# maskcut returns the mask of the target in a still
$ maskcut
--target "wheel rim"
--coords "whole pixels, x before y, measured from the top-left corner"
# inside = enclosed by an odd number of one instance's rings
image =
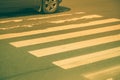
[[[50,12],[55,10],[57,6],[57,0],[45,0],[45,9]]]

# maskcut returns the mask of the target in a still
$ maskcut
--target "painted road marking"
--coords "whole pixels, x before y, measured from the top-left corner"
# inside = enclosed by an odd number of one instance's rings
[[[71,13],[73,14],[69,13],[68,14],[66,13],[67,14],[54,15],[42,17],[43,16],[39,17],[29,18],[25,20],[34,20],[45,19],[55,17],[67,16],[75,14],[85,14],[85,12],[74,12],[76,13]],[[24,20],[22,19],[16,19],[12,20],[13,19],[9,20],[1,20],[0,23],[1,24],[12,22],[22,22]]]
[[[79,18],[74,18],[62,20],[54,21],[50,21],[50,23],[63,23],[69,21],[74,21],[82,19],[87,19],[100,18],[104,16],[96,15],[86,15],[88,16],[83,16]]]
[[[0,23],[4,24],[3,23],[15,22],[22,22],[24,20],[22,19],[17,19],[15,20],[8,20],[0,21]]]
[[[59,17],[73,15],[71,14],[63,14],[61,15],[54,15],[42,17],[37,17],[26,19],[29,20],[37,20],[50,18]]]
[[[107,43],[120,40],[120,34],[118,35],[116,35],[104,37],[100,38],[92,39],[84,41],[77,42],[68,44],[55,46],[41,49],[30,51],[28,52],[31,54],[37,57],[41,57],[50,55],[57,54],[63,52],[74,50],[87,47],[94,46]]]
[[[105,79],[108,80],[115,80],[112,78],[107,78],[109,79]]]
[[[42,17],[37,17],[26,19],[29,20],[37,20],[44,19],[57,17],[68,16],[75,14],[85,14],[85,12],[75,12],[77,13],[74,13],[70,14],[72,13],[61,14],[53,15]]]
[[[26,27],[34,27],[35,25],[39,25],[43,23],[63,23],[67,21],[74,21],[78,20],[82,19],[80,20],[85,19],[90,19],[97,18],[101,18],[103,16],[97,15],[86,15],[88,16],[83,16],[79,18],[73,18],[64,20],[52,21],[47,21],[39,23],[36,23],[32,24],[34,23],[30,24],[19,25],[8,27],[5,28],[5,27],[0,28],[0,30],[6,30],[18,28],[21,27],[19,28]]]
[[[38,38],[26,40],[14,42],[11,42],[10,44],[16,47],[22,47],[32,45],[43,43],[54,41],[66,39],[78,37],[83,36],[95,34],[104,32],[116,30],[120,30],[120,25],[115,25],[113,26],[109,26],[102,28],[93,29],[81,31],[70,33],[58,35],[46,37],[40,38]]]
[[[93,63],[100,61],[106,60],[112,58],[120,56],[120,47],[115,48],[102,51],[89,54],[75,57],[69,58],[63,60],[55,61],[52,63],[64,69],[69,69],[74,68],[80,66],[78,67],[85,65]]]
[[[73,14],[85,14],[85,12],[76,12]]]
[[[37,30],[29,31],[25,32],[15,33],[4,34],[0,35],[0,40],[3,39],[15,38],[16,37],[28,36],[37,34],[51,32],[61,30],[73,29],[74,28],[85,27],[89,26],[98,25],[102,24],[115,22],[120,21],[120,19],[112,18],[108,19],[101,20],[93,21],[87,23],[77,24],[66,25],[62,26],[58,26],[50,28],[49,28],[42,30]]]
[[[85,77],[91,80],[113,80],[113,79],[109,77],[114,77],[116,75],[120,74],[120,66],[116,66],[103,70],[99,71],[86,74],[82,75]],[[118,52],[119,53],[120,55],[120,52]]]
[[[3,28],[0,28],[0,30],[10,30],[10,29],[15,29],[15,28],[23,28],[24,27],[24,28],[27,28],[28,27],[29,28],[29,27],[32,27],[37,24],[24,24],[24,25],[15,25],[16,26],[6,27],[7,28],[3,27]],[[40,22],[39,24],[41,24]],[[37,23],[38,24],[38,23]]]

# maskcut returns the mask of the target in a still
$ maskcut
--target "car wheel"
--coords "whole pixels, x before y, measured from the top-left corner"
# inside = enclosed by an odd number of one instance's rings
[[[47,14],[51,13],[54,13],[57,9],[59,5],[58,0],[43,0],[42,7],[42,12],[45,13],[49,13]]]

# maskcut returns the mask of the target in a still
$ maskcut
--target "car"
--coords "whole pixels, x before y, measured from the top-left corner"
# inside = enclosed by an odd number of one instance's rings
[[[38,12],[49,13],[47,14],[52,13],[53,13],[58,9],[59,5],[62,1],[63,0],[0,0],[0,13],[12,12],[24,10],[31,9],[32,10],[33,9]]]

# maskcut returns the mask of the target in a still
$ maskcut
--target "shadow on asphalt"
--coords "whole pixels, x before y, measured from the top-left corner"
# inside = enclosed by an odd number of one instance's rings
[[[2,18],[6,18],[17,17],[26,16],[35,15],[39,15],[39,14],[43,15],[42,11],[41,13],[39,13],[34,10],[30,9],[26,9],[18,12],[14,12],[8,13],[0,14],[0,20]],[[52,14],[55,14],[69,11],[72,10],[70,8],[62,6],[60,6],[56,12]],[[45,15],[45,14],[44,13],[44,15]]]

